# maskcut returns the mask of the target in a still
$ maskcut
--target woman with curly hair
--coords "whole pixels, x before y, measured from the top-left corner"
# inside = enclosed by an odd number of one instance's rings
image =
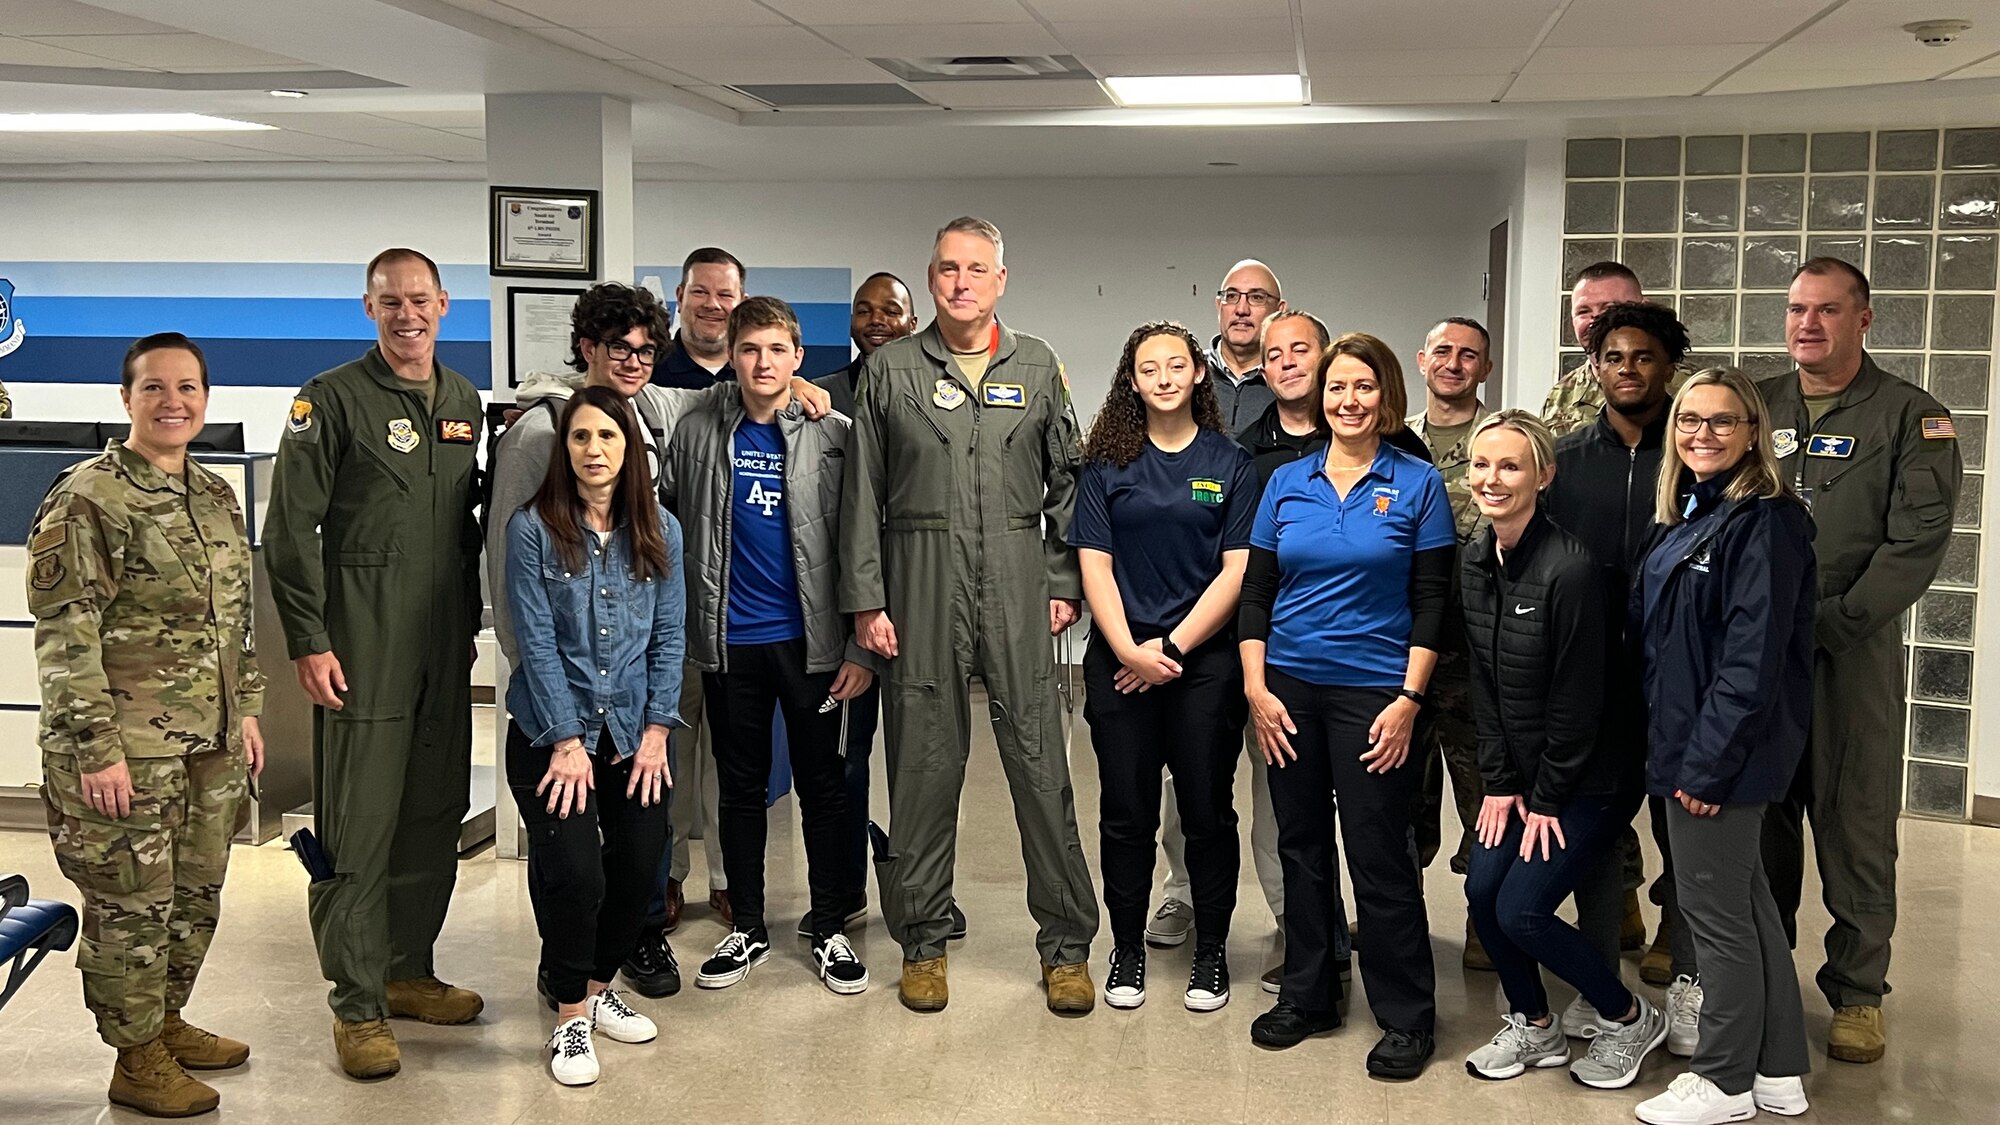
[[[1246,720],[1232,626],[1258,497],[1253,458],[1225,434],[1203,349],[1185,326],[1156,321],[1137,328],[1127,340],[1111,389],[1089,432],[1068,541],[1079,553],[1084,589],[1095,622],[1085,657],[1086,709],[1101,780],[1100,834],[1104,897],[1114,943],[1103,995],[1113,1008],[1136,1008],[1146,999],[1144,931],[1159,827],[1163,767],[1172,774],[1194,898],[1196,947],[1184,1002],[1191,1011],[1213,1011],[1226,1005],[1230,993],[1225,943],[1235,901],[1239,855],[1232,785],[1238,733]]]

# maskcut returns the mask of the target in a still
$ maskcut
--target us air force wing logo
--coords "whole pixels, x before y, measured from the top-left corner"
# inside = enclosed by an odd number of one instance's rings
[[[4,357],[18,348],[25,340],[25,324],[14,315],[14,287],[9,280],[0,277],[0,357]]]

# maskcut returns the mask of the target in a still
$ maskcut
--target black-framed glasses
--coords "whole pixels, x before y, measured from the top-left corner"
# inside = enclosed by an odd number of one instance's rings
[[[1717,437],[1729,437],[1745,419],[1737,415],[1729,413],[1721,413],[1705,417],[1691,413],[1676,414],[1674,419],[1675,427],[1681,434],[1694,435],[1706,424],[1713,435]]]
[[[1216,296],[1219,303],[1226,306],[1232,306],[1247,299],[1254,308],[1273,308],[1281,299],[1276,295],[1260,289],[1244,290],[1228,288],[1218,291]]]
[[[636,357],[641,364],[649,367],[655,364],[658,354],[658,348],[651,344],[635,348],[623,339],[605,339],[598,342],[604,348],[609,359],[619,364]]]

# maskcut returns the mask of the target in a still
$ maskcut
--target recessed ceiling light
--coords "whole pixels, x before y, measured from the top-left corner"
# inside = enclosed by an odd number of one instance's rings
[[[273,130],[275,126],[190,113],[0,113],[0,132],[75,133],[100,132],[168,132]]]
[[[1194,75],[1110,77],[1103,80],[1106,89],[1120,105],[1130,107],[1191,106],[1293,105],[1303,103],[1303,84],[1297,74],[1268,75]]]
[[[271,96],[282,98],[298,99],[307,97],[308,93],[302,90],[286,89],[273,89],[266,92]]]

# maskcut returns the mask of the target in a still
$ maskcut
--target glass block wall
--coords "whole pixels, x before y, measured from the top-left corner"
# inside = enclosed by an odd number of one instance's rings
[[[1566,143],[1563,283],[1585,264],[1606,258],[1622,261],[1638,274],[1649,298],[1675,308],[1693,336],[1696,364],[1736,364],[1758,379],[1792,370],[1784,348],[1784,307],[1791,274],[1805,257],[1838,256],[1864,268],[1872,282],[1874,315],[1867,346],[1884,369],[1925,386],[1954,413],[1966,470],[1951,543],[1936,583],[1904,620],[1909,694],[1905,748],[1905,809],[1912,814],[1964,820],[1972,800],[1974,635],[1978,609],[1989,402],[1994,397],[1996,266],[2000,253],[2000,127],[1738,135],[1577,138]],[[1580,362],[1564,292],[1561,332],[1563,370]]]

